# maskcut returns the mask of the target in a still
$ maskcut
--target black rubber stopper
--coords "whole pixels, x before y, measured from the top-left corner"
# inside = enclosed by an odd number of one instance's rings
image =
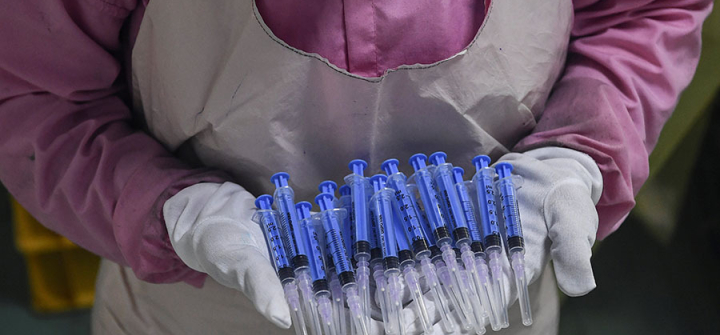
[[[438,241],[445,238],[450,238],[451,236],[448,228],[446,227],[438,227],[434,232],[435,240]]]
[[[524,248],[524,241],[522,237],[518,236],[514,236],[509,238],[508,239],[508,249],[511,250],[518,247]]]
[[[470,239],[469,230],[467,227],[460,227],[454,230],[453,231],[453,236],[456,242],[464,239]]]
[[[323,279],[321,279],[313,282],[313,291],[316,292],[325,291],[329,291],[329,286],[327,280]]]
[[[370,243],[366,241],[359,241],[355,243],[354,247],[356,254],[366,253],[370,253]]]
[[[338,275],[341,286],[343,286],[347,284],[347,283],[354,282],[355,280],[354,273],[351,271],[345,271],[347,272],[343,272]]]
[[[484,252],[484,248],[482,242],[478,241],[475,241],[471,243],[471,250],[475,253],[479,253]]]
[[[400,250],[399,253],[399,257],[400,263],[402,263],[409,260],[412,260],[413,256],[411,251],[407,250]]]
[[[428,250],[428,244],[426,240],[424,239],[420,239],[415,241],[412,243],[413,252],[417,254],[423,251]]]
[[[485,245],[486,247],[499,246],[501,245],[501,239],[499,235],[497,234],[493,234],[485,237]]]
[[[292,260],[293,266],[295,269],[309,266],[309,260],[307,256],[305,255],[296,255]]]
[[[371,260],[374,260],[382,258],[382,250],[379,248],[375,248],[370,250]]]
[[[384,258],[384,269],[386,270],[391,269],[395,269],[399,268],[400,261],[399,260],[397,257],[386,257],[388,258]]]
[[[432,246],[431,248],[430,246],[431,254],[431,258],[434,258],[441,255],[442,254],[440,249],[436,246]]]
[[[281,282],[282,282],[286,279],[290,278],[294,278],[294,272],[292,268],[288,267],[278,268],[278,275]]]

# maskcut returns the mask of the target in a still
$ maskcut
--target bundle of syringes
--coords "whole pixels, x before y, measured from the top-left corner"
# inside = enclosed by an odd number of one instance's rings
[[[351,173],[345,177],[338,199],[335,195],[338,185],[331,181],[321,182],[315,202],[321,211],[312,214],[310,202],[295,202],[294,193],[288,184],[289,175],[283,172],[273,175],[271,181],[277,186],[274,195],[262,195],[256,200],[257,211],[253,219],[261,225],[290,309],[296,334],[331,335],[353,334],[368,335],[370,326],[371,295],[380,308],[385,334],[404,334],[407,320],[403,320],[403,291],[409,290],[420,325],[425,333],[432,333],[433,327],[423,292],[424,288],[441,318],[442,331],[450,333],[459,332],[484,334],[487,319],[493,330],[497,331],[508,326],[507,297],[502,257],[508,257],[517,289],[523,322],[526,326],[533,323],[524,270],[524,244],[516,194],[521,179],[511,173],[513,165],[503,162],[491,167],[489,156],[478,156],[471,160],[477,171],[470,182],[463,179],[463,169],[446,162],[446,153],[438,152],[431,155],[428,163],[426,155],[416,154],[409,159],[415,174],[408,178],[398,169],[398,159],[388,159],[380,167],[386,173],[368,177],[363,176],[368,164],[362,160],[352,160],[349,165]]]

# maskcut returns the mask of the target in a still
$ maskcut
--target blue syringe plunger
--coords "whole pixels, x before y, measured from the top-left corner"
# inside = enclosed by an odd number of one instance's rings
[[[264,210],[271,210],[272,208],[273,198],[271,195],[265,194],[257,198],[255,202],[255,206],[259,209]]]
[[[446,163],[447,155],[447,154],[441,151],[434,153],[430,155],[429,160],[432,164],[436,165],[440,165]]]
[[[271,176],[270,180],[275,184],[276,188],[287,187],[288,185],[288,181],[290,177],[288,173],[284,172],[278,172]]]
[[[301,219],[306,218],[311,216],[312,203],[305,201],[303,201],[301,202],[296,203],[296,209],[300,209],[299,210],[301,214]]]
[[[374,193],[375,192],[377,192],[384,188],[385,188],[387,180],[386,176],[381,174],[377,174],[370,178],[370,183],[372,184]]]
[[[381,165],[381,169],[389,176],[399,172],[398,165],[399,167],[399,161],[396,159],[389,159],[384,161]]]
[[[361,176],[364,176],[364,171],[368,166],[367,162],[361,159],[353,159],[349,164],[349,169],[353,171],[354,174],[357,174]]]
[[[351,194],[351,188],[347,185],[343,185],[339,187],[339,191],[341,196],[350,196]]]
[[[511,171],[512,173],[513,168],[512,164],[507,162],[501,162],[495,165],[496,172],[497,172],[500,179],[506,178],[511,176]]]
[[[488,167],[491,161],[490,157],[485,155],[479,155],[475,157],[474,157],[472,161],[476,169],[476,171],[479,171],[484,168]]]
[[[453,173],[453,179],[456,184],[458,183],[462,183],[463,181],[464,171],[465,170],[460,167],[454,167],[452,171]]]
[[[325,211],[329,209],[334,209],[333,200],[333,195],[329,193],[322,193],[318,195],[314,198],[315,203],[319,206],[321,211]]]
[[[336,183],[332,181],[328,180],[320,183],[318,188],[321,193],[325,193],[329,194],[333,197],[338,187]]]
[[[410,157],[409,162],[415,171],[421,170],[422,169],[426,167],[427,156],[423,154],[419,153]]]

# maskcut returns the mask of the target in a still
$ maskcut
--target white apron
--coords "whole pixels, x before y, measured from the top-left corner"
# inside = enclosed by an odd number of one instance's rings
[[[471,159],[478,154],[487,154],[496,159],[532,130],[564,65],[573,12],[571,0],[496,0],[491,3],[486,17],[475,38],[467,48],[452,57],[432,64],[403,66],[377,78],[360,77],[334,66],[318,55],[294,49],[276,37],[264,23],[252,0],[152,0],[148,6],[133,51],[133,95],[136,115],[144,120],[150,133],[171,150],[191,155],[204,164],[230,172],[238,183],[256,195],[273,192],[269,177],[277,171],[288,171],[298,199],[312,200],[317,193],[317,185],[326,178],[339,181],[350,172],[346,163],[355,158],[365,159],[371,167],[367,174],[380,173],[379,164],[387,158],[397,158],[404,163],[413,154],[446,151],[450,161],[471,171]],[[187,300],[188,308],[207,314],[227,306],[213,304],[218,300],[198,294]],[[211,333],[233,333],[243,329],[240,323],[232,325],[212,325]],[[262,318],[258,313],[247,312],[238,321]],[[102,282],[112,280],[99,278],[98,290],[108,289]],[[124,270],[104,271],[118,276]],[[194,322],[184,317],[172,322]]]

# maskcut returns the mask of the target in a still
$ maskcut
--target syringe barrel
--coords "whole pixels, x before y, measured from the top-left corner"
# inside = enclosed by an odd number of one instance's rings
[[[262,195],[256,200],[255,204],[258,209],[253,217],[253,221],[257,222],[262,228],[268,249],[270,255],[273,261],[274,266],[278,275],[282,281],[287,279],[294,278],[294,273],[284,247],[279,226],[280,219],[278,213],[271,209],[272,199],[271,195]]]
[[[297,215],[300,222],[300,228],[306,231],[307,240],[305,242],[308,253],[308,257],[312,279],[315,281],[326,279],[325,266],[323,260],[323,253],[321,241],[322,240],[321,236],[322,232],[319,233],[316,229],[316,224],[312,221],[314,220],[310,212],[312,205],[308,202],[300,202],[296,204]]]
[[[315,202],[319,205],[321,210],[320,217],[325,233],[325,240],[341,284],[344,285],[349,282],[355,282],[353,271],[341,234],[340,222],[342,222],[342,218],[345,213],[344,209],[335,209],[333,202],[333,195],[328,193],[322,193],[315,198]]]
[[[369,228],[369,243],[368,243],[370,250],[370,257],[372,261],[382,258],[382,253],[381,249],[377,235],[378,228],[378,224],[374,214],[372,208],[369,208],[370,215],[369,216],[370,223]]]
[[[387,185],[395,191],[394,196],[400,216],[400,223],[405,226],[403,233],[412,244],[414,252],[420,252],[428,249],[426,237],[422,229],[420,215],[416,207],[414,198],[407,188],[407,179],[405,175],[398,171],[397,167],[399,163],[397,159],[388,159],[381,166],[388,176]]]
[[[407,235],[406,237],[404,226],[401,221],[399,211],[394,209],[394,219],[393,226],[395,230],[395,237],[397,241],[397,247],[399,251],[405,250],[410,251],[410,246],[408,242]],[[412,258],[412,253],[411,256]]]
[[[304,241],[306,237],[305,231],[299,227],[294,200],[294,192],[288,184],[289,178],[289,174],[282,172],[274,174],[271,178],[271,182],[275,184],[276,188],[274,195],[274,203],[280,215],[281,223],[289,233],[291,245],[286,245],[286,248],[292,249],[293,253],[291,260],[295,269],[308,266],[308,259]]]
[[[454,167],[452,171],[453,173],[453,180],[455,183],[455,189],[462,207],[462,209],[470,234],[472,252],[483,252],[482,237],[479,224],[476,218],[472,199],[468,188],[468,184],[463,179],[464,170],[459,167]],[[456,240],[458,243],[460,240]]]
[[[382,251],[384,263],[386,269],[395,268],[399,268],[399,260],[397,250],[397,241],[395,235],[393,204],[394,190],[385,187],[386,176],[382,175],[376,175],[371,178],[371,182],[375,193],[371,198],[370,203],[374,219],[377,225],[377,234],[378,242]]]
[[[352,257],[355,253],[354,247],[355,241],[353,220],[351,220],[353,210],[352,203],[351,192],[350,187],[346,185],[342,185],[339,189],[341,195],[339,199],[341,208],[345,209],[347,214],[343,221],[342,230],[342,234],[345,244],[346,249],[349,254],[349,257]]]
[[[501,246],[501,239],[499,230],[494,188],[493,183],[496,173],[492,168],[488,167],[491,159],[487,156],[482,155],[474,157],[473,161],[477,171],[473,179],[476,190],[478,207],[478,211],[480,215],[485,248],[488,249]]]
[[[435,183],[432,178],[432,174],[425,165],[425,155],[417,154],[410,158],[410,163],[415,170],[414,178],[424,206],[426,215],[433,231],[436,243],[451,239],[451,237],[441,198],[437,191]]]
[[[500,193],[500,197],[508,245],[508,250],[512,251],[517,248],[524,249],[524,243],[515,185],[513,179],[511,172],[513,168],[511,164],[506,162],[496,164],[496,168],[499,178],[496,185]]]
[[[369,196],[368,191],[369,187],[368,182],[363,173],[368,164],[364,160],[357,159],[350,162],[349,167],[352,172],[350,175],[346,176],[344,180],[351,190],[352,207],[353,209],[350,218],[355,229],[354,234],[354,256],[360,254],[365,254],[369,255],[370,251],[369,238],[369,215],[367,203]]]
[[[455,241],[469,240],[470,237],[467,224],[461,203],[455,187],[455,183],[453,177],[452,164],[445,162],[447,155],[442,152],[436,152],[430,156],[430,161],[436,166],[434,178],[446,212],[449,224],[452,230]]]
[[[408,184],[407,187],[408,191],[411,195],[417,212],[419,215],[418,217],[421,224],[421,227],[427,243],[430,250],[435,246],[435,239],[424,209],[422,205],[418,200],[419,192],[416,184]]]

